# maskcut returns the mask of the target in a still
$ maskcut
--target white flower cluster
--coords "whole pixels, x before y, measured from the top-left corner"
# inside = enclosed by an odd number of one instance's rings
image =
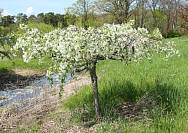
[[[36,57],[40,57],[39,58],[43,57],[44,53],[41,53],[46,51],[43,50],[45,45],[44,46],[45,40],[43,40],[43,33],[41,32],[37,29],[27,29],[25,33],[18,38],[17,39],[16,45],[14,45],[13,50],[14,50],[18,51],[17,50],[21,49],[23,53],[23,58],[25,62],[29,62],[32,59]],[[20,25],[23,30],[23,28],[25,29],[28,27],[21,25]]]
[[[91,62],[99,60],[109,59],[120,60],[124,61],[128,63],[132,61],[139,61],[146,57],[150,60],[153,52],[161,53],[161,52],[165,53],[166,58],[173,55],[178,53],[178,51],[174,49],[174,44],[171,42],[164,42],[161,33],[157,30],[150,34],[147,29],[141,28],[136,29],[132,27],[133,21],[128,22],[130,23],[118,25],[106,24],[102,27],[98,28],[94,28],[90,27],[86,30],[75,26],[70,26],[65,29],[57,29],[45,34],[36,29],[28,29],[23,36],[18,39],[16,44],[14,48],[16,50],[22,49],[24,61],[27,62],[33,58],[37,57],[41,58],[47,55],[51,55],[52,64],[53,64],[48,73],[50,76],[52,71],[55,71],[59,73],[60,77],[64,80],[67,73],[72,73],[78,68],[85,66],[89,66]],[[22,25],[24,28],[26,27]]]

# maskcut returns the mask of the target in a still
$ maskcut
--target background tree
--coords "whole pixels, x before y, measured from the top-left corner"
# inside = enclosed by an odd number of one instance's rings
[[[3,9],[0,9],[0,24],[2,21],[2,15]]]
[[[19,23],[25,23],[27,20],[27,15],[22,13],[19,13],[16,17],[16,22]]]
[[[180,27],[184,29],[183,30],[187,32],[188,30],[188,3],[187,5],[181,6],[179,11],[178,12],[180,19],[182,20],[180,24],[182,26]]]
[[[75,15],[72,15],[67,13],[64,15],[65,27],[66,27],[70,25],[75,25],[76,21],[76,19],[77,19]]]
[[[44,22],[44,13],[39,13],[37,16],[38,23],[39,22]]]
[[[81,26],[85,28],[86,30],[89,26],[89,21],[95,21],[92,18],[93,11],[94,7],[94,4],[92,0],[77,0],[71,7],[67,8],[67,14],[69,14],[77,16],[79,22],[80,19],[81,23]]]
[[[44,21],[46,24],[50,24],[56,27],[57,27],[58,24],[56,19],[58,19],[54,16],[56,15],[52,12],[48,12],[50,13],[46,13],[44,17]]]
[[[2,26],[7,27],[15,23],[15,17],[13,16],[7,15],[9,16],[3,16],[2,19]]]
[[[149,0],[137,0],[135,1],[136,3],[134,11],[134,12],[135,17],[134,15],[135,19],[134,17],[135,21],[135,25],[138,27],[144,27],[145,22],[147,15],[148,11],[147,2]]]
[[[113,15],[114,17],[114,23],[119,24],[123,24],[121,23],[127,22],[130,16],[130,13],[133,8],[132,6],[134,5],[135,0],[96,0],[96,2],[95,2],[99,11],[102,13],[109,13]]]
[[[34,15],[32,15],[28,17],[28,22],[37,22],[37,17]]]

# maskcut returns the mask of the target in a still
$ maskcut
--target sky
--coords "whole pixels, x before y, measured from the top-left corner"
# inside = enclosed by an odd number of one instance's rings
[[[69,7],[77,0],[0,0],[0,9],[3,9],[3,13],[2,14],[3,16],[10,15],[17,15],[19,13],[23,13],[29,16],[33,14],[35,15],[39,13],[44,13],[51,12],[58,13],[62,14],[65,13],[65,8]]]

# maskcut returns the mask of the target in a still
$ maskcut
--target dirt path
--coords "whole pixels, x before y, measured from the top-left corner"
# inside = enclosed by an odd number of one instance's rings
[[[34,106],[30,106],[30,108],[23,108],[19,109],[19,107],[15,107],[10,109],[4,109],[2,112],[0,119],[0,132],[7,133],[11,132],[15,129],[18,124],[20,128],[21,127],[24,126],[25,123],[30,123],[31,125],[33,120],[37,121],[37,123],[41,123],[43,126],[44,124],[44,130],[43,132],[45,133],[46,128],[45,125],[50,125],[47,123],[42,124],[42,122],[41,121],[46,115],[55,110],[61,105],[63,101],[69,97],[70,95],[74,94],[78,91],[81,86],[90,84],[90,78],[86,76],[81,75],[77,77],[71,80],[69,84],[64,85],[64,89],[61,100],[59,97],[58,93],[58,91],[54,89],[48,89],[42,94],[38,97],[34,99],[29,99],[31,100],[35,100],[37,104]]]

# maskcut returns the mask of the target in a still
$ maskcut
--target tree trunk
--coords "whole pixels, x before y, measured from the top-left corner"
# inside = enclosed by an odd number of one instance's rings
[[[93,62],[91,65],[91,67],[89,71],[90,71],[90,73],[92,84],[94,95],[94,103],[96,115],[98,117],[100,114],[99,100],[98,95],[98,85],[97,81],[96,68],[96,62]]]
[[[86,23],[88,20],[88,4],[87,6],[88,2],[87,4],[86,0],[82,1],[84,2],[83,5],[84,12],[83,21],[83,26],[86,30],[88,27]]]
[[[170,32],[170,25],[171,25],[170,21],[171,17],[169,12],[167,18],[167,26],[166,33],[166,37],[168,37],[168,33]]]

